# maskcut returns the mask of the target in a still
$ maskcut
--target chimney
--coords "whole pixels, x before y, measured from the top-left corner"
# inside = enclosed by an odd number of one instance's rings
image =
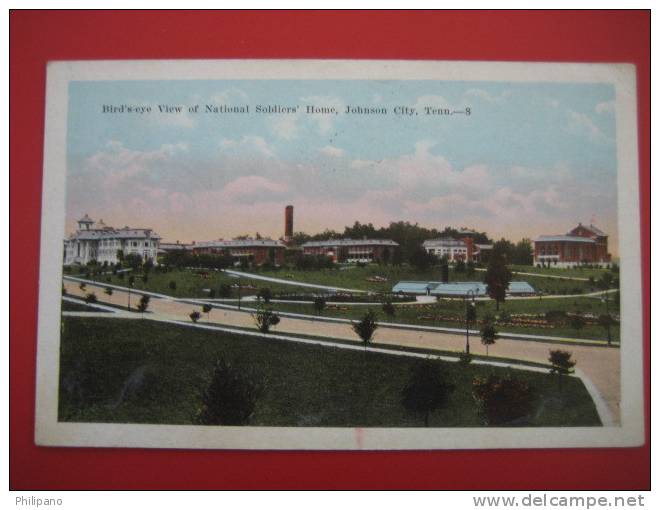
[[[284,239],[285,243],[290,244],[293,238],[293,212],[294,208],[293,205],[287,205],[285,208],[285,228]]]

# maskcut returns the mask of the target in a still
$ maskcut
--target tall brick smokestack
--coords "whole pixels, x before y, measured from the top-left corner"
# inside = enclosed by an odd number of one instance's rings
[[[287,205],[285,209],[285,228],[284,241],[289,244],[293,238],[293,213],[294,209],[293,205]]]

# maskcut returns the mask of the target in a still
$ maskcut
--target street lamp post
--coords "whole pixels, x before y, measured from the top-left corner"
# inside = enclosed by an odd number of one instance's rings
[[[606,311],[606,320],[607,334],[607,338],[608,346],[611,346],[611,318],[609,312],[609,295],[608,290],[606,290],[604,296],[601,301],[605,303]]]
[[[466,345],[465,350],[466,354],[470,354],[469,333],[469,327],[470,319],[474,313],[475,301],[474,303],[475,295],[475,290],[469,289],[466,293],[465,301],[466,305],[466,311],[465,309],[466,319]],[[471,302],[469,299],[471,296]]]
[[[233,278],[238,279],[238,310],[242,309],[241,308],[241,299],[242,289],[241,282],[241,278],[239,275],[229,274],[229,276]]]

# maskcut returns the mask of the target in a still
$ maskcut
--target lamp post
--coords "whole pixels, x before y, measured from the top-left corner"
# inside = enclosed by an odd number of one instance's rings
[[[469,335],[469,326],[470,320],[475,318],[476,313],[475,304],[475,292],[473,289],[469,289],[466,293],[465,300],[466,308],[465,312],[466,322],[466,345],[465,350],[466,354],[470,354]],[[469,299],[471,296],[471,302]]]
[[[608,346],[611,346],[611,318],[609,312],[609,294],[608,290],[606,290],[601,301],[605,303],[606,311],[606,318],[607,338]]]
[[[241,282],[241,277],[238,275],[232,274],[228,275],[232,278],[238,279],[238,310],[242,309],[241,308],[241,295],[242,291]]]

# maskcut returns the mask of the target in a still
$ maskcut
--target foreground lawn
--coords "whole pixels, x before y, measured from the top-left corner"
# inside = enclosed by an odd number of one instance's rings
[[[221,357],[235,365],[260,374],[265,382],[265,392],[258,403],[250,425],[288,426],[422,426],[420,417],[408,413],[401,405],[401,391],[408,381],[411,369],[417,361],[409,358],[315,346],[207,331],[149,321],[123,321],[119,319],[64,318],[61,353],[59,417],[60,421],[191,424],[199,407],[201,390],[206,387],[214,361]],[[534,413],[528,418],[531,426],[595,426],[600,424],[593,404],[581,381],[567,377],[560,393],[555,377],[546,374],[512,370],[514,376],[528,381],[535,394]],[[438,362],[446,377],[456,387],[447,408],[431,415],[430,426],[481,426],[482,422],[472,396],[472,380],[476,375],[505,374],[505,369],[472,365],[465,367],[456,363]]]

